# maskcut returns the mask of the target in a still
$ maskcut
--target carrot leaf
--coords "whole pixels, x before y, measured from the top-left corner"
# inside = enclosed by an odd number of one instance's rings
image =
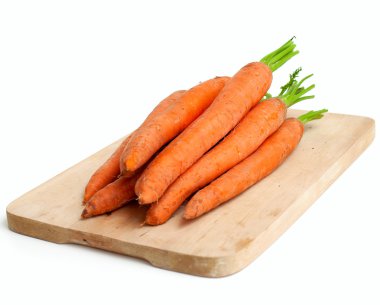
[[[321,119],[324,115],[324,113],[328,112],[328,110],[326,109],[321,109],[323,110],[314,111],[310,111],[298,117],[298,120],[305,124],[313,120]]]
[[[296,46],[296,44],[292,40],[296,37],[293,37],[283,45],[281,47],[265,56],[259,61],[265,64],[274,72],[294,56],[298,54],[300,52],[295,50]]]
[[[302,84],[308,79],[314,75],[312,74],[308,75],[299,81],[296,80],[301,69],[300,67],[296,70],[291,74],[290,74],[288,83],[281,87],[281,92],[277,97],[280,99],[289,107],[301,101],[314,98],[314,95],[305,95],[314,88],[316,88],[314,84],[307,87],[301,87]]]
[[[293,73],[289,75],[289,82],[284,85],[280,87],[281,91],[279,95],[277,96],[282,96],[286,91],[286,90],[294,84],[295,81],[296,83],[296,79],[298,76],[299,72],[303,71],[301,66],[300,68],[296,69]]]

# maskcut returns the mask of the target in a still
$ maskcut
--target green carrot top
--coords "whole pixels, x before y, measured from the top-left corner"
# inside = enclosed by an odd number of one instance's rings
[[[270,53],[261,59],[260,62],[264,63],[265,64],[274,72],[289,60],[293,57],[299,53],[299,50],[295,51],[296,45],[293,41],[295,37],[293,37],[278,49]]]
[[[324,113],[328,112],[328,110],[326,109],[320,109],[322,110],[314,111],[310,111],[298,117],[297,119],[303,123],[304,124],[305,124],[313,120],[321,119],[324,115]]]
[[[290,74],[288,83],[281,87],[281,91],[277,97],[280,99],[289,107],[295,104],[304,100],[312,99],[316,96],[312,95],[305,95],[310,91],[316,86],[313,84],[305,88],[300,86],[307,80],[314,75],[311,74],[298,81],[296,79],[303,68],[298,68],[291,74]]]

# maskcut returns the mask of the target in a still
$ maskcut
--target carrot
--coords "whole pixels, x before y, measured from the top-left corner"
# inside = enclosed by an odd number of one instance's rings
[[[272,72],[278,68],[292,57],[299,52],[295,50],[295,45],[291,39],[277,50],[263,58],[261,62],[256,62],[248,64],[235,74],[221,91],[209,108],[163,150],[149,165],[137,182],[135,190],[140,202],[145,204],[157,201],[171,184],[206,152],[228,133],[247,113],[253,106],[259,102],[268,90],[272,80]]]
[[[85,188],[83,203],[86,203],[96,192],[100,190],[113,181],[118,177],[120,173],[119,162],[120,157],[124,149],[131,138],[132,134],[125,139],[111,156],[107,159],[105,163],[100,166],[90,178]]]
[[[95,173],[91,176],[88,183],[85,188],[83,203],[87,202],[95,193],[113,181],[119,176],[120,172],[120,160],[122,153],[132,137],[133,133],[124,140],[116,150],[101,167],[97,169]],[[186,91],[180,90],[173,93],[165,99],[158,104],[150,114],[145,121],[146,122],[161,114],[163,112],[180,96]]]
[[[149,126],[154,126],[157,118],[167,110],[180,100],[180,99],[184,94],[187,90],[180,90],[174,92],[167,97],[159,103],[136,131],[135,130],[135,134],[138,138],[142,130],[143,130]],[[129,152],[127,148],[129,145],[124,148],[124,149],[120,157],[120,173],[125,176],[133,176],[133,171],[127,172],[126,166],[124,161]],[[131,146],[137,139],[132,138]]]
[[[105,213],[110,212],[124,205],[128,202],[136,198],[134,190],[135,184],[138,178],[138,174],[130,178],[123,176],[112,182],[94,194],[89,200],[86,204],[81,216],[83,218],[88,218],[94,216],[100,215]]]
[[[158,116],[146,124],[143,124],[136,132],[127,147],[122,159],[125,164],[127,171],[135,171],[148,161],[161,147],[180,133],[191,123],[210,105],[229,79],[229,77],[217,77],[201,83],[190,89],[175,103],[165,112],[160,116]]]
[[[299,82],[295,80],[301,69],[297,69],[294,73],[290,75],[290,79],[288,83],[282,87],[281,95],[275,98],[266,99],[261,102],[248,113],[230,133],[223,141],[214,147],[194,164],[173,183],[169,187],[158,201],[153,203],[149,209],[146,216],[145,223],[153,225],[161,224],[167,221],[170,217],[191,194],[209,183],[250,155],[258,148],[267,137],[277,130],[284,121],[286,117],[287,107],[306,99],[312,98],[315,96],[304,96],[315,86],[312,85],[307,88],[300,87],[304,80],[311,76],[308,76]]]
[[[254,153],[204,188],[195,194],[185,207],[184,219],[194,219],[215,208],[224,202],[238,195],[271,173],[294,151],[302,137],[304,130],[304,124],[312,120],[321,118],[327,110],[325,109],[318,111],[312,111],[305,114],[296,119],[295,118],[287,119],[276,132],[267,139]]]
[[[108,184],[108,185],[101,189],[92,196],[87,203],[82,213],[82,218],[88,218],[94,216],[100,215],[105,213],[110,212],[124,205],[128,202],[138,197],[135,193],[135,186],[136,182],[145,168],[146,168],[146,164],[144,166],[135,171],[133,176],[126,176],[120,175],[118,179]],[[151,158],[152,159],[162,150],[160,150]],[[148,163],[151,161],[149,159]]]

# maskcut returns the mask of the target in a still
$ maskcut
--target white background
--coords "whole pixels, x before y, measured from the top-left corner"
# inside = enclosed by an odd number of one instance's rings
[[[231,75],[248,62],[258,59],[294,35],[301,54],[276,73],[272,91],[276,92],[292,70],[302,64],[305,73],[315,72],[316,99],[298,107],[305,109],[328,108],[332,112],[362,115],[380,119],[379,76],[380,62],[378,1],[187,1],[0,1],[0,127],[1,139],[0,178],[0,203],[2,211],[0,221],[0,304],[11,304],[23,302],[45,304],[136,302],[140,304],[190,304],[201,300],[208,303],[291,304],[380,304],[380,259],[379,140],[375,141],[369,148],[272,247],[247,268],[235,275],[219,279],[201,278],[158,269],[140,260],[73,245],[59,245],[15,234],[7,229],[5,210],[7,204],[22,194],[136,128],[156,103],[173,90],[191,87],[198,82],[219,75]]]

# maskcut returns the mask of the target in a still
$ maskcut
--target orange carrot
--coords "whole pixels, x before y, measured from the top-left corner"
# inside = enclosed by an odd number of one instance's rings
[[[133,133],[124,140],[116,150],[108,159],[91,177],[85,189],[83,203],[87,202],[95,193],[107,185],[112,182],[119,176],[120,172],[120,159],[122,154],[130,140],[133,134]],[[163,112],[180,96],[186,91],[180,90],[173,93],[168,97],[159,103],[150,114],[145,121],[146,122],[161,114]],[[124,176],[134,176],[130,172],[129,175]]]
[[[180,90],[174,92],[159,103],[150,114],[136,131],[134,136],[136,135],[138,140],[140,132],[150,126],[153,128],[157,118],[162,114],[166,112],[166,110],[170,109],[173,105],[179,101],[186,91],[184,90]],[[130,150],[127,145],[124,149],[120,157],[120,171],[122,175],[127,176],[133,176],[133,172],[137,169],[127,172],[126,166],[124,161],[128,154]],[[136,140],[133,136],[131,144],[133,146]]]
[[[206,185],[252,153],[270,134],[277,130],[286,117],[286,107],[284,103],[278,99],[273,98],[259,104],[250,111],[230,134],[225,139],[206,154],[194,164],[173,183],[169,187],[158,201],[153,203],[149,209],[146,216],[145,223],[152,225],[157,225],[166,222],[170,217],[186,199],[195,191]]]
[[[94,194],[86,204],[81,216],[84,218],[88,218],[94,216],[100,215],[105,213],[110,212],[124,205],[128,202],[136,198],[134,190],[135,184],[138,178],[138,175],[134,175],[136,176],[130,178],[123,176],[114,181],[103,188]]]
[[[170,217],[191,194],[209,183],[234,166],[254,152],[268,136],[275,132],[284,121],[286,116],[286,108],[302,100],[313,98],[313,96],[303,96],[315,86],[313,85],[305,89],[300,87],[304,80],[310,77],[310,75],[299,82],[295,80],[301,69],[297,69],[294,73],[290,75],[290,80],[286,85],[282,87],[281,95],[276,98],[270,98],[261,102],[255,107],[244,117],[230,134],[220,143],[213,148],[195,163],[172,184],[169,187],[158,201],[152,204],[146,215],[145,223],[153,225],[161,224],[167,221]]]
[[[149,160],[161,147],[180,133],[191,123],[210,105],[229,79],[228,77],[218,77],[202,83],[190,89],[184,93],[182,97],[160,116],[158,116],[149,122],[141,126],[136,132],[127,147],[122,160],[125,164],[127,171],[134,171],[139,168]]]
[[[251,108],[261,100],[268,90],[272,80],[272,72],[283,64],[290,58],[299,52],[294,51],[295,45],[291,39],[280,48],[262,59],[262,62],[256,62],[248,64],[235,74],[222,90],[215,100],[208,109],[175,139],[152,161],[137,182],[135,190],[140,202],[145,204],[157,201],[171,184],[206,152],[228,133],[248,112]]]
[[[132,134],[125,139],[111,156],[107,160],[103,165],[100,166],[90,178],[85,188],[83,203],[86,203],[96,192],[100,190],[113,181],[118,177],[120,173],[119,160],[121,155],[123,151],[130,139]]]
[[[185,208],[184,219],[193,219],[215,208],[224,202],[238,195],[274,171],[293,151],[297,146],[302,137],[304,130],[304,124],[312,120],[321,118],[326,110],[312,111],[298,118],[287,119],[276,132],[267,139],[254,153],[194,195]]]

